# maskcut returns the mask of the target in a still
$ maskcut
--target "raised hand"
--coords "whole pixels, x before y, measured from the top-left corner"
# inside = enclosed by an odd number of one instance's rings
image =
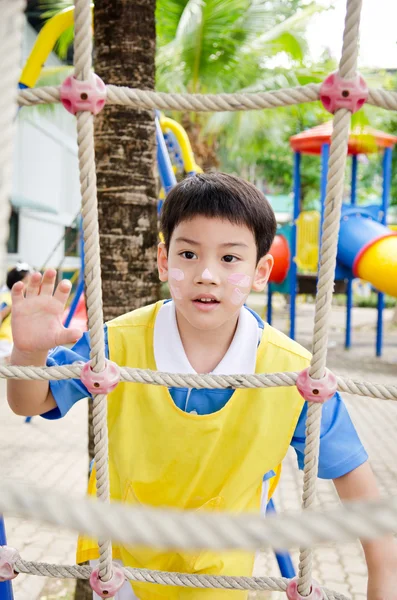
[[[52,269],[47,269],[42,277],[40,273],[33,273],[25,289],[25,285],[21,282],[16,283],[11,290],[12,304],[11,319],[14,348],[20,352],[32,354],[46,352],[55,346],[74,343],[81,337],[82,333],[79,329],[66,329],[62,323],[65,306],[71,291],[71,283],[67,280],[60,281],[54,292],[56,276],[56,271]]]

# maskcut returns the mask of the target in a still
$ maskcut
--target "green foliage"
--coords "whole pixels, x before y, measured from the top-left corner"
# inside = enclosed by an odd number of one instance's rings
[[[38,6],[41,11],[42,21],[46,21],[61,11],[74,5],[73,0],[39,0]],[[53,51],[58,55],[61,60],[66,60],[69,50],[73,43],[74,35],[74,29],[72,25],[64,31],[57,40]]]
[[[266,66],[269,60],[282,53],[297,63],[302,61],[306,47],[302,34],[305,23],[320,7],[314,3],[307,4],[303,2],[288,3],[281,0],[270,1],[266,0],[158,0],[156,13],[158,50],[157,57],[157,88],[162,91],[217,92],[231,92],[257,84],[266,72]]]

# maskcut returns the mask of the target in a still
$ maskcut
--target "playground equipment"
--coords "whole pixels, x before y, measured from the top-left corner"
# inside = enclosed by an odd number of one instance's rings
[[[397,141],[397,137],[368,127],[354,129],[349,135],[347,152],[351,159],[351,179],[350,202],[342,205],[335,277],[335,291],[346,294],[346,315],[345,348],[351,348],[351,320],[353,297],[352,288],[353,278],[358,277],[371,283],[378,292],[376,348],[376,355],[380,356],[382,352],[384,293],[397,297],[397,232],[386,227],[390,190],[392,151]],[[290,143],[294,153],[294,197],[292,227],[283,229],[285,238],[289,241],[291,252],[291,259],[288,277],[278,282],[279,286],[270,283],[267,312],[267,321],[272,322],[272,295],[275,290],[290,294],[290,337],[295,338],[296,310],[296,298],[299,293],[316,293],[317,274],[300,274],[297,269],[304,263],[306,267],[314,265],[318,261],[319,232],[324,216],[329,151],[332,134],[332,122],[328,122],[291,137]],[[358,154],[366,154],[383,151],[383,188],[381,205],[357,206],[357,184]],[[300,166],[302,154],[321,155],[321,185],[320,189],[321,215],[319,219],[314,212],[301,212]],[[316,220],[319,226],[318,236],[316,232]]]
[[[322,589],[312,578],[311,545],[318,542],[380,537],[395,528],[396,498],[370,503],[334,508],[332,512],[320,514],[313,510],[307,513],[279,516],[264,520],[253,515],[208,514],[198,511],[194,513],[108,505],[106,393],[94,395],[95,453],[98,501],[65,499],[61,496],[3,481],[0,491],[0,511],[18,513],[27,517],[43,519],[58,526],[72,527],[101,539],[99,569],[92,572],[88,566],[63,566],[29,563],[7,548],[2,550],[2,575],[9,590],[11,580],[17,571],[52,576],[89,578],[95,588],[102,588],[102,597],[112,597],[117,590],[116,579],[121,569],[112,563],[110,538],[126,544],[139,544],[159,548],[257,549],[269,544],[275,547],[302,547],[298,578],[294,580],[266,577],[257,578],[162,572],[127,568],[121,570],[126,579],[166,585],[207,588],[286,591],[289,600],[322,598]],[[361,0],[348,0],[342,57],[339,68],[339,86],[327,91],[327,99],[331,96],[335,111],[334,128],[329,150],[329,172],[322,229],[322,250],[320,262],[313,341],[313,356],[310,368],[302,373],[279,373],[227,376],[161,374],[130,368],[120,369],[120,381],[170,386],[239,387],[297,386],[308,402],[304,479],[303,509],[312,507],[315,495],[321,411],[321,404],[337,384],[340,391],[382,399],[397,399],[395,386],[330,377],[326,367],[327,344],[343,191],[344,171],[348,146],[350,115],[357,109],[358,99],[392,110],[397,110],[397,94],[381,90],[363,94],[361,80],[356,76],[357,43]],[[87,300],[94,361],[90,363],[94,374],[106,377],[107,365],[104,357],[103,320],[100,299],[101,286],[93,136],[93,114],[76,101],[80,151],[81,187],[84,219],[85,249],[89,270],[86,274]],[[256,94],[223,94],[216,96],[166,95],[148,91],[120,89],[111,85],[106,86],[108,101],[135,107],[213,111],[263,109],[317,100],[322,97],[320,86],[313,84],[300,87]],[[0,79],[4,84],[0,102],[0,126],[2,133],[0,209],[6,206],[10,185],[14,114],[24,3],[19,0],[0,0],[0,56],[7,61],[0,61]],[[76,0],[75,79],[84,83],[95,101],[95,92],[91,75],[84,79],[84,73],[91,73],[91,17],[89,4],[84,0]],[[5,378],[52,379],[81,377],[82,365],[65,365],[55,368],[0,366],[0,375]],[[60,101],[61,90],[55,86],[42,89],[20,91],[18,98],[21,105]],[[345,596],[326,590],[326,597],[345,600]],[[7,212],[2,211],[1,227],[5,227]]]

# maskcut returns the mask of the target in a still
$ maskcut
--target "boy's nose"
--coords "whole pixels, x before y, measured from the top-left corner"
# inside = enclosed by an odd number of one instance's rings
[[[216,274],[210,267],[206,267],[203,271],[196,276],[196,283],[211,284],[215,284],[219,283]]]

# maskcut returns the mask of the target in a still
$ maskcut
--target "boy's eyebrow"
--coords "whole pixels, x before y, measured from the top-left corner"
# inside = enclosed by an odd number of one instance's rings
[[[248,245],[244,243],[240,242],[227,242],[219,245],[221,247],[243,247],[248,248]],[[182,242],[191,245],[200,245],[200,243],[191,239],[183,237],[179,237],[175,239],[175,242]]]
[[[243,247],[248,248],[248,245],[244,243],[240,242],[229,242],[225,243],[219,245],[222,247]]]
[[[175,239],[175,242],[182,242],[191,245],[199,245],[199,242],[197,242],[193,240],[183,237],[179,237]]]

